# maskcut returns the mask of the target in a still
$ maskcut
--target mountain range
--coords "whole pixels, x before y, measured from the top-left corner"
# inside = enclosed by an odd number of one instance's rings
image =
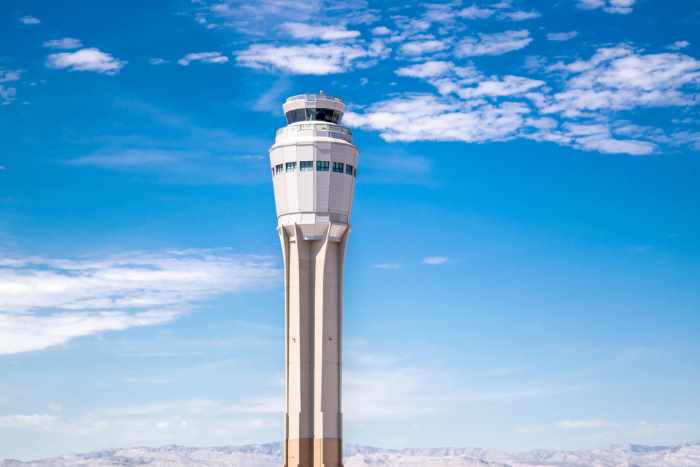
[[[344,467],[557,467],[700,467],[700,442],[673,446],[618,445],[603,449],[567,451],[557,450],[536,450],[520,453],[474,448],[445,448],[385,449],[347,444],[344,451]],[[173,445],[158,447],[140,447],[105,450],[82,454],[75,454],[26,462],[10,459],[0,461],[0,467],[113,467],[138,466],[161,467],[281,467],[281,445],[277,443],[221,447],[188,447]]]

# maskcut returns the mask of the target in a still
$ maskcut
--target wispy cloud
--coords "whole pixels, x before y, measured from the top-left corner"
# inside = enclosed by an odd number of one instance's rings
[[[560,32],[546,33],[547,40],[552,41],[561,42],[568,41],[574,38],[578,35],[578,31],[571,31],[567,32]]]
[[[41,20],[38,18],[30,15],[26,15],[19,18],[19,20],[22,24],[29,25],[37,25],[41,23]]]
[[[237,62],[241,65],[252,68],[263,69],[272,68],[292,74],[323,75],[343,72],[350,69],[361,59],[370,57],[373,53],[358,46],[332,43],[325,43],[321,44],[310,44],[287,46],[280,46],[269,44],[255,44],[246,49],[236,53]]]
[[[82,44],[80,40],[75,38],[69,37],[65,37],[65,38],[49,40],[44,42],[43,45],[44,47],[58,49],[76,49],[82,47]]]
[[[528,30],[515,30],[498,33],[493,33],[489,34],[483,33],[464,38],[455,48],[455,55],[459,57],[464,57],[488,55],[500,55],[527,47],[533,41]]]
[[[200,52],[196,53],[189,53],[180,59],[178,60],[178,64],[183,66],[187,66],[194,62],[200,62],[210,64],[223,64],[228,62],[229,58],[219,52]]]
[[[111,55],[96,48],[86,48],[73,52],[66,52],[49,55],[46,63],[49,68],[56,69],[66,69],[70,71],[90,71],[109,75],[113,75],[119,72],[128,62],[117,59]]]
[[[384,262],[386,263],[378,263],[373,265],[372,267],[376,269],[391,270],[396,270],[401,268],[401,265],[398,263],[388,262]]]
[[[602,9],[604,11],[608,13],[619,14],[628,14],[633,11],[633,7],[637,0],[576,0],[578,8],[588,10]]]
[[[188,250],[157,253],[133,253],[104,258],[60,259],[36,257],[4,257],[0,262],[0,355],[43,349],[66,342],[74,338],[103,332],[164,323],[191,309],[197,301],[218,294],[258,288],[277,277],[279,272],[271,258],[235,255],[228,250]]]
[[[448,257],[442,256],[429,256],[431,257],[427,257],[423,258],[422,263],[426,265],[432,265],[430,266],[438,265],[442,265],[448,263],[449,259]]]
[[[10,105],[15,99],[17,94],[16,87],[4,84],[17,81],[21,78],[21,71],[17,70],[4,70],[0,69],[0,105]]]
[[[298,39],[303,39],[307,40],[318,39],[326,41],[332,41],[352,39],[356,38],[360,36],[360,32],[356,30],[347,30],[344,26],[336,25],[323,26],[298,22],[287,22],[282,24],[281,29],[292,37]]]

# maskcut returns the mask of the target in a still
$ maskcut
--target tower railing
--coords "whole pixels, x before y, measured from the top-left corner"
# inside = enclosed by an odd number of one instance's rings
[[[352,131],[339,125],[317,124],[295,124],[278,129],[276,133],[276,137],[302,136],[315,137],[313,136],[324,137],[328,137],[340,139],[348,142],[352,142]]]

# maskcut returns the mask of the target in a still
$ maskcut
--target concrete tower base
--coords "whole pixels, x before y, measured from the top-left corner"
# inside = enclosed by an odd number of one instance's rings
[[[341,363],[342,289],[343,258],[349,229],[347,225],[329,223],[319,232],[319,224],[307,225],[294,224],[278,227],[285,264],[286,400],[284,458],[284,467],[342,467]]]

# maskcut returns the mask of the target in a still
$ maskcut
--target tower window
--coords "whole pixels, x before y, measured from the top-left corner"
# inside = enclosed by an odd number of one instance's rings
[[[283,164],[277,164],[275,167],[275,173],[277,174],[282,173],[283,169]]]
[[[286,172],[292,172],[296,170],[296,162],[286,162],[285,166]]]
[[[346,164],[345,167],[345,173],[352,176],[353,174],[354,167],[352,165],[348,164]]]
[[[307,171],[312,171],[313,169],[313,161],[301,161],[300,164],[300,171],[304,172]]]
[[[317,161],[316,163],[316,167],[317,171],[329,171],[329,167],[330,165],[329,161]]]
[[[333,162],[333,172],[336,173],[341,173],[341,175],[344,171],[344,163],[340,162]]]
[[[357,168],[355,168],[354,171],[353,176],[356,177],[357,177]]]

